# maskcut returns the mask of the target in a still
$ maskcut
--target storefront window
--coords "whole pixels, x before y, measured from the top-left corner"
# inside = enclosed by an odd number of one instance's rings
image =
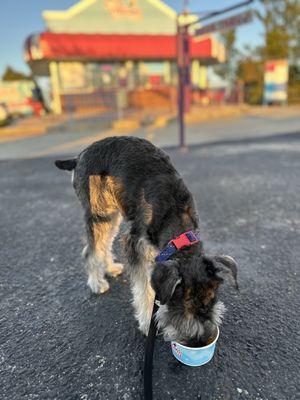
[[[94,90],[105,88],[112,88],[116,86],[116,74],[117,68],[115,63],[110,64],[90,63],[86,65],[86,73],[88,85],[92,89],[96,89]]]
[[[168,61],[162,62],[139,62],[139,85],[148,88],[154,88],[160,86],[172,84],[173,78],[174,73],[172,63]]]

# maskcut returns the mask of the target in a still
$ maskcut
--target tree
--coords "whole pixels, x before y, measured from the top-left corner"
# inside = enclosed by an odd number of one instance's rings
[[[264,79],[264,65],[267,60],[278,59],[289,59],[289,84],[288,91],[289,97],[289,102],[300,101],[300,67],[299,63],[300,55],[300,0],[261,0],[262,8],[256,11],[256,15],[263,25],[264,31],[264,45],[254,48],[247,47],[247,56],[242,58],[238,61],[237,75],[245,83],[245,97],[248,102],[255,104],[261,101],[263,93]]]
[[[285,58],[289,60],[290,69],[289,78],[289,101],[293,102],[295,97],[300,101],[300,85],[299,66],[300,50],[300,0],[260,0],[264,7],[263,12],[257,11],[257,16],[263,25],[264,29],[265,44],[257,50],[263,62],[268,60]]]
[[[289,69],[289,82],[288,93],[289,103],[300,103],[300,65],[291,65]]]
[[[263,5],[263,11],[257,10],[257,16],[262,23],[264,28],[265,43],[261,50],[262,57],[266,60],[284,58],[289,58],[291,63],[295,63],[296,58],[300,56],[300,0],[262,0],[260,1]]]
[[[264,63],[252,56],[247,56],[247,57],[239,61],[237,69],[237,75],[238,79],[244,83],[245,101],[250,104],[259,104],[262,102],[263,92],[263,71]]]
[[[24,80],[30,80],[33,79],[29,76],[21,72],[17,71],[12,68],[8,66],[3,74],[2,79],[3,81],[7,81]]]

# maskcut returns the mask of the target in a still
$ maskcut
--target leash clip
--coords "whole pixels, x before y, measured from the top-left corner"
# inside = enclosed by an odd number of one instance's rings
[[[185,247],[193,245],[200,242],[199,234],[193,231],[189,231],[180,235],[176,238],[170,241],[165,248],[162,249],[155,259],[156,262],[162,262],[167,260],[177,251]]]
[[[173,243],[177,250],[181,249],[181,248],[195,244],[199,242],[199,238],[197,234],[192,231],[188,231],[180,235],[176,238],[171,241],[171,243]]]

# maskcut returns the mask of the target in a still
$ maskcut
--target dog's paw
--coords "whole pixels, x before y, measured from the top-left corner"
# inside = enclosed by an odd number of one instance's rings
[[[119,263],[114,263],[108,267],[106,271],[108,274],[114,277],[116,277],[123,273],[124,269],[124,268],[123,264]]]
[[[102,294],[108,291],[110,287],[108,282],[105,280],[104,280],[100,282],[100,285],[99,292]]]
[[[98,279],[98,278],[91,275],[92,276],[89,276],[87,284],[90,288],[93,293],[97,294],[101,293],[102,294],[108,291],[109,289],[109,283],[104,279]]]

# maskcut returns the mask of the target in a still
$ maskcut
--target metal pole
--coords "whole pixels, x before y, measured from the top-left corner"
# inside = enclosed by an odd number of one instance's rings
[[[183,68],[179,67],[180,70],[179,75],[179,117],[180,137],[180,149],[182,150],[186,149],[185,138],[185,132],[184,115],[185,95],[185,90],[183,80]]]
[[[184,66],[183,73],[183,78],[185,95],[184,112],[186,112],[190,111],[191,95],[191,89],[190,68],[190,39],[189,35],[188,28],[189,27],[185,26],[183,28],[183,62]]]
[[[184,116],[187,106],[187,88],[189,84],[188,73],[189,75],[189,46],[187,42],[189,40],[188,33],[188,28],[185,26],[181,26],[179,22],[179,15],[177,18],[177,56],[178,78],[178,111],[179,133],[179,144],[181,152],[187,152],[186,140],[186,136]]]
[[[177,15],[176,23],[177,33],[177,56],[178,78],[178,111],[179,133],[179,139],[180,149],[183,153],[187,151],[185,136],[185,125],[184,116],[186,105],[185,96],[186,98],[186,89],[189,85],[189,76],[190,72],[189,69],[190,65],[189,42],[189,37],[188,28],[195,24],[209,19],[214,17],[231,11],[241,7],[246,6],[254,2],[256,0],[247,0],[223,9],[219,11],[215,11],[208,14],[194,22],[180,26],[179,19],[179,15]],[[184,5],[188,3],[185,1]]]
[[[185,148],[185,136],[184,115],[184,108],[185,98],[184,85],[183,62],[183,34],[182,29],[179,23],[179,15],[177,18],[177,56],[178,78],[178,110],[179,132],[179,144],[181,150]]]

